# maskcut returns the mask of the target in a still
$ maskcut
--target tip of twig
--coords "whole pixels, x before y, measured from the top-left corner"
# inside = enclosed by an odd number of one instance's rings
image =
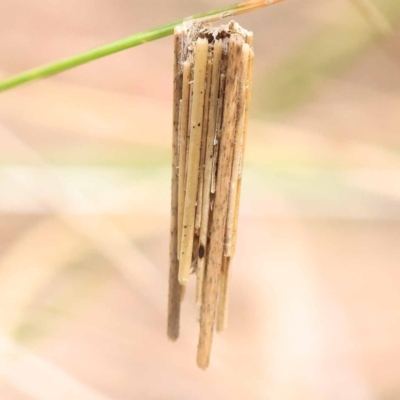
[[[197,365],[202,371],[206,371],[208,369],[209,363],[208,361],[199,359],[198,357],[197,360]]]
[[[217,326],[216,330],[217,334],[221,335],[226,332],[224,331],[226,330],[225,327],[219,327]]]
[[[172,342],[176,342],[179,337],[179,332],[172,332],[168,331],[167,334],[168,339]]]

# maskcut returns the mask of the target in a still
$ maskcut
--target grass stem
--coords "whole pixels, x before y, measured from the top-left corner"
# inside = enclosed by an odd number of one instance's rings
[[[76,67],[106,56],[161,38],[172,35],[176,26],[186,21],[214,21],[259,9],[280,2],[284,0],[251,0],[242,2],[237,4],[195,15],[176,21],[159,26],[98,47],[59,61],[29,70],[0,81],[0,92],[5,91],[31,81],[51,76]]]

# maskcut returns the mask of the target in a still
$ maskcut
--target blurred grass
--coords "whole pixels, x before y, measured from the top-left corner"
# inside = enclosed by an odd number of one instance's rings
[[[359,13],[355,7],[349,7],[346,13],[342,13],[338,18],[341,22],[332,24],[310,34],[297,49],[282,61],[271,72],[266,74],[267,78],[257,94],[258,99],[255,103],[263,106],[255,110],[255,115],[262,117],[275,118],[290,112],[304,104],[316,94],[321,84],[321,80],[340,75],[354,64],[367,49],[380,39],[384,39],[382,33]],[[400,2],[396,1],[370,1],[388,22],[393,25],[397,24],[400,16]]]
[[[95,302],[96,294],[100,293],[101,285],[107,282],[109,269],[101,257],[93,253],[89,252],[83,260],[78,260],[74,263],[66,266],[55,276],[51,282],[47,282],[41,293],[39,293],[36,300],[26,312],[21,322],[15,329],[12,335],[14,340],[25,346],[33,346],[42,340],[46,340],[50,336],[56,331],[60,323],[66,318],[71,318],[76,319],[75,315],[83,312]]]
[[[116,166],[122,167],[139,168],[146,170],[156,169],[165,166],[169,166],[171,157],[170,152],[170,148],[163,146],[150,146],[135,144],[135,146],[128,146],[124,148],[114,146],[101,149],[92,146],[84,147],[84,146],[69,148],[54,148],[41,151],[41,156],[45,159],[48,164],[53,165],[76,166],[76,165],[85,166],[107,166],[111,167]]]

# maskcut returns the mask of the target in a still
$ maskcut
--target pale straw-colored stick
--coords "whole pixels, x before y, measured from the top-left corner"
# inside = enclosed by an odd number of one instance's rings
[[[228,318],[229,294],[230,268],[231,258],[224,256],[222,262],[220,284],[219,295],[218,300],[217,321],[217,325],[216,329],[218,333],[222,333],[226,330]]]
[[[200,38],[196,42],[195,46],[194,63],[194,75],[193,102],[191,115],[189,147],[187,176],[182,235],[181,249],[179,263],[179,282],[182,284],[187,284],[190,273],[192,257],[195,216],[195,211],[198,183],[198,176],[203,115],[205,84],[206,68],[208,49],[208,40]]]
[[[247,140],[246,142],[248,128],[249,116],[249,112],[248,112],[250,104],[251,93],[253,81],[253,76],[254,54],[254,50],[253,43],[254,39],[253,32],[248,32],[246,38],[246,42],[250,47],[249,61],[247,74],[246,91],[246,108],[247,110],[245,116],[244,130],[243,143],[243,151],[241,159],[239,174],[240,179],[242,177],[242,173],[244,157],[246,146]]]
[[[237,188],[237,197],[235,215],[233,232],[231,253],[234,254],[236,249],[237,236],[238,226],[239,213],[241,194],[242,179],[243,165],[247,139],[249,112],[248,113],[250,102],[251,94],[253,78],[254,53],[251,49],[249,57],[248,73],[247,80],[246,103],[246,110],[244,127],[243,144],[242,155],[240,164],[238,185]],[[253,39],[253,35],[251,34],[246,38],[246,42],[252,47]]]
[[[200,232],[199,259],[197,269],[196,296],[197,305],[201,305],[202,300],[203,284],[206,257],[208,229],[210,208],[210,195],[212,168],[214,141],[216,132],[216,116],[217,112],[220,77],[220,69],[222,49],[222,41],[218,40],[214,43],[213,60],[213,68],[212,73],[210,94],[209,115],[205,160],[204,175],[202,213]]]
[[[242,35],[236,34],[232,34],[229,41],[227,74],[226,81],[223,121],[218,168],[217,182],[213,212],[210,243],[209,258],[207,262],[206,274],[204,282],[204,294],[200,318],[200,332],[197,356],[197,363],[200,368],[206,369],[209,364],[216,313],[216,307],[223,252],[229,191],[229,182],[231,170],[233,151],[233,144],[236,121],[236,99],[243,41]]]
[[[199,175],[198,192],[196,212],[195,227],[198,234],[200,229],[202,216],[203,190],[204,176],[205,162],[205,158],[207,142],[207,135],[209,115],[210,95],[211,80],[212,78],[213,61],[210,58],[207,64],[207,69],[206,86],[204,107],[202,139],[201,144],[200,167]]]
[[[190,91],[189,83],[191,66],[189,61],[185,61],[182,66],[183,72],[182,95],[180,111],[179,149],[179,162],[178,209],[178,229],[177,252],[179,259],[180,253],[180,248],[182,237],[182,232],[183,214],[185,194],[185,179],[186,165],[187,143],[188,123]]]
[[[175,341],[179,336],[180,305],[181,291],[181,286],[178,280],[179,264],[177,256],[177,242],[178,186],[178,172],[179,158],[178,149],[179,107],[182,91],[182,75],[180,69],[180,64],[183,58],[184,36],[181,27],[177,26],[175,30],[174,45],[174,79],[173,102],[173,130],[172,161],[171,203],[170,243],[169,265],[169,283],[168,306],[168,316],[167,333],[170,340]]]
[[[217,120],[216,135],[214,143],[214,147],[212,165],[211,188],[211,193],[213,194],[215,193],[216,181],[217,164],[219,152],[219,143],[221,130],[221,126],[223,113],[224,95],[225,87],[225,82],[226,78],[225,74],[221,74],[220,81],[220,91],[217,108]]]
[[[190,132],[192,108],[193,100],[193,80],[189,82],[189,105],[188,126],[188,132],[186,148],[187,148],[186,153],[186,159],[184,175],[184,180],[185,184],[184,187],[184,191],[186,191],[187,172],[188,168],[188,164],[187,159],[188,161],[189,147],[189,136]],[[191,71],[191,76],[192,78],[193,71]],[[179,254],[180,256],[180,251]]]
[[[239,171],[243,148],[243,141],[245,117],[248,110],[245,103],[246,97],[246,91],[248,67],[250,49],[248,44],[243,44],[242,55],[239,87],[238,94],[238,103],[237,118],[232,171],[230,182],[230,189],[225,242],[225,251],[224,253],[226,257],[231,257],[232,239],[234,228],[234,224],[237,200],[237,191]]]
[[[254,32],[248,31],[246,36],[245,41],[250,47],[253,51],[254,34],[252,33]]]
[[[217,332],[221,333],[226,330],[228,320],[229,278],[230,274],[231,250],[232,237],[234,224],[235,213],[237,209],[237,190],[240,164],[243,148],[243,140],[245,116],[248,110],[245,103],[247,82],[249,55],[250,51],[249,44],[243,44],[242,56],[238,94],[238,101],[237,118],[235,131],[236,133],[235,137],[234,150],[231,179],[230,184],[229,203],[227,217],[227,221],[225,241],[225,251],[221,273],[217,317]]]
[[[217,142],[214,146],[213,156],[212,165],[211,187],[210,190],[211,194],[215,194],[216,187],[217,171],[217,164],[219,152],[219,143]]]

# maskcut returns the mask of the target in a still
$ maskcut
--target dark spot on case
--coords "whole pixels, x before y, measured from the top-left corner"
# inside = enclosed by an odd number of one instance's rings
[[[201,244],[199,247],[199,257],[201,260],[204,256],[205,250],[203,245]]]

